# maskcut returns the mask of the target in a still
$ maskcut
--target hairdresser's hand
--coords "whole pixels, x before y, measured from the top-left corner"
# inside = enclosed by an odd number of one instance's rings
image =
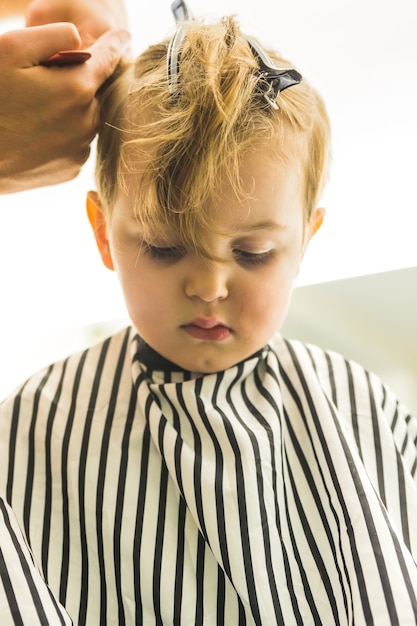
[[[96,92],[101,85],[113,72],[128,43],[128,34],[124,31],[109,31],[97,40],[90,49],[92,56],[85,64],[63,67],[43,67],[40,63],[59,50],[75,49],[80,47],[80,37],[74,25],[66,23],[48,25],[7,32],[0,36],[0,193],[9,193],[35,187],[60,183],[76,176],[89,154],[89,145],[95,135],[98,118]]]
[[[80,35],[83,46],[88,46],[107,30],[111,29],[126,28],[127,24],[125,8],[122,0],[33,0],[28,6],[26,13],[26,26],[36,26],[54,22],[70,22],[76,25]]]

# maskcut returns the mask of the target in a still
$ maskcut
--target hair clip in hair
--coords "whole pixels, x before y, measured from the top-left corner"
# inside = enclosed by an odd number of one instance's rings
[[[169,92],[174,95],[177,91],[179,69],[179,53],[182,42],[186,34],[187,28],[185,23],[178,26],[175,33],[170,42],[167,53],[167,75]]]
[[[171,10],[174,16],[176,23],[192,20],[193,16],[191,11],[183,0],[175,0],[171,5]]]
[[[182,42],[187,32],[187,22],[193,19],[192,14],[183,0],[175,0],[171,5],[171,9],[174,15],[177,26],[175,33],[170,42],[167,53],[167,75],[169,92],[173,95],[177,92],[179,68],[179,54]]]
[[[280,68],[276,67],[271,59],[264,49],[250,37],[246,36],[246,39],[253,54],[259,65],[259,75],[269,84],[269,88],[265,91],[263,95],[268,104],[274,109],[279,109],[277,99],[280,93],[289,87],[299,84],[302,80],[302,75],[294,69]]]
[[[280,68],[276,67],[271,59],[264,49],[250,37],[246,36],[245,37],[253,54],[259,65],[259,76],[269,87],[263,92],[263,96],[268,104],[274,109],[278,109],[277,99],[280,92],[301,82],[302,76],[294,69]],[[169,92],[173,95],[177,94],[178,84],[178,78],[180,66],[179,60],[181,45],[186,34],[189,25],[186,23],[194,19],[184,0],[174,0],[171,6],[177,25],[176,31],[169,44],[167,54],[167,75]]]

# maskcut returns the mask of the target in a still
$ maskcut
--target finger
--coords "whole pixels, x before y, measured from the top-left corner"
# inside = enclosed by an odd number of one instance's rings
[[[55,53],[61,50],[76,49],[80,48],[81,40],[77,29],[73,24],[67,23],[57,23],[42,26],[30,27],[18,30],[6,32],[0,36],[0,44],[10,62],[19,67],[28,67],[36,65],[45,60]]]
[[[88,62],[90,71],[93,73],[95,85],[97,90],[105,80],[111,76],[123,55],[127,52],[130,42],[130,34],[124,30],[113,30],[107,32],[100,37],[88,50],[92,53],[92,57]]]

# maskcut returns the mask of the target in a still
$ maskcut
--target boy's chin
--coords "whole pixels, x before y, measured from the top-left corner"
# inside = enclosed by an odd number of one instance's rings
[[[245,353],[237,355],[233,355],[227,354],[215,357],[211,355],[203,354],[204,350],[198,358],[190,359],[183,358],[175,359],[177,366],[184,370],[196,375],[206,375],[215,374],[227,370],[252,357],[252,356],[259,351],[249,351]]]

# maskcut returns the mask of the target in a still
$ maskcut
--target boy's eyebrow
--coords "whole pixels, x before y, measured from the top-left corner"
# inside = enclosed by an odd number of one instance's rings
[[[287,228],[285,225],[276,222],[272,220],[267,220],[252,224],[244,225],[237,225],[235,231],[238,234],[251,233],[249,232],[264,230],[283,230]]]

